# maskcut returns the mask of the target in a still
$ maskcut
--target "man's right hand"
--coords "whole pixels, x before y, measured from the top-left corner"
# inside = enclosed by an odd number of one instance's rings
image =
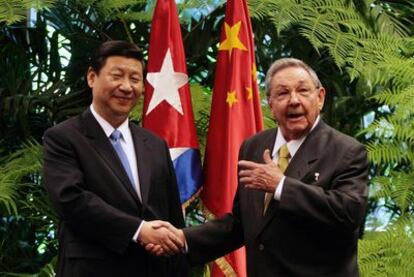
[[[157,256],[169,256],[173,254],[177,254],[181,252],[185,248],[185,244],[186,240],[185,239],[184,232],[180,229],[175,228],[174,226],[167,222],[161,221],[157,221],[157,223],[152,226],[155,229],[165,229],[174,234],[179,240],[182,244],[182,247],[181,247],[176,251],[171,252],[171,250],[165,249],[162,245],[154,243],[149,243],[145,245],[145,249],[151,254]]]
[[[148,222],[144,222],[139,234],[138,239],[140,243],[144,246],[147,251],[154,255],[159,256],[165,255],[168,256],[180,253],[184,246],[185,239],[182,231],[177,229],[168,222],[157,220]]]

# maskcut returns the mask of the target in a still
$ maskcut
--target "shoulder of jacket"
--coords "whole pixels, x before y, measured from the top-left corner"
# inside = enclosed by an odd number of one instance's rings
[[[339,141],[343,144],[348,146],[351,147],[363,146],[363,144],[353,137],[339,131],[325,123],[325,129],[324,131],[327,135],[329,140],[335,140]]]
[[[165,140],[158,135],[152,132],[152,131],[145,128],[141,127],[136,124],[132,122],[131,123],[130,127],[132,132],[136,132],[140,137],[146,140],[157,143],[165,143]]]
[[[245,140],[245,143],[250,143],[258,141],[263,141],[264,139],[268,139],[269,137],[273,137],[276,135],[277,129],[273,128],[271,129],[269,129],[261,131],[249,137]]]

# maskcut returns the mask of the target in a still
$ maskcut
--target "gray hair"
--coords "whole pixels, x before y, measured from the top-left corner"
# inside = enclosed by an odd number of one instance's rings
[[[322,87],[322,85],[316,73],[311,67],[301,60],[294,58],[282,58],[277,60],[270,66],[270,67],[266,74],[265,81],[265,87],[266,97],[268,98],[270,97],[271,83],[273,76],[280,71],[286,68],[292,67],[296,67],[301,68],[307,71],[315,85],[318,88]]]

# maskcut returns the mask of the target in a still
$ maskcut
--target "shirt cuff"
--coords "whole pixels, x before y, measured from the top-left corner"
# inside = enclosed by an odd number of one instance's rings
[[[189,251],[188,246],[186,239],[184,243],[184,248],[182,250],[183,255],[184,254],[188,254],[188,249]]]
[[[134,242],[138,242],[138,238],[142,227],[143,225],[146,221],[142,220],[140,225],[139,226],[132,239]]]
[[[274,198],[275,200],[280,201],[283,187],[285,178],[287,177],[283,176],[281,180],[279,182],[277,187],[275,191]]]

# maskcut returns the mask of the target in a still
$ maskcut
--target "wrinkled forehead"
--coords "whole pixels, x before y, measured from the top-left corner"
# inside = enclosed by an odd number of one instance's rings
[[[306,86],[315,85],[314,81],[313,81],[311,76],[308,71],[303,68],[299,67],[287,67],[282,69],[274,74],[271,80],[271,85],[272,89],[279,87],[285,87],[302,86],[300,85]]]

